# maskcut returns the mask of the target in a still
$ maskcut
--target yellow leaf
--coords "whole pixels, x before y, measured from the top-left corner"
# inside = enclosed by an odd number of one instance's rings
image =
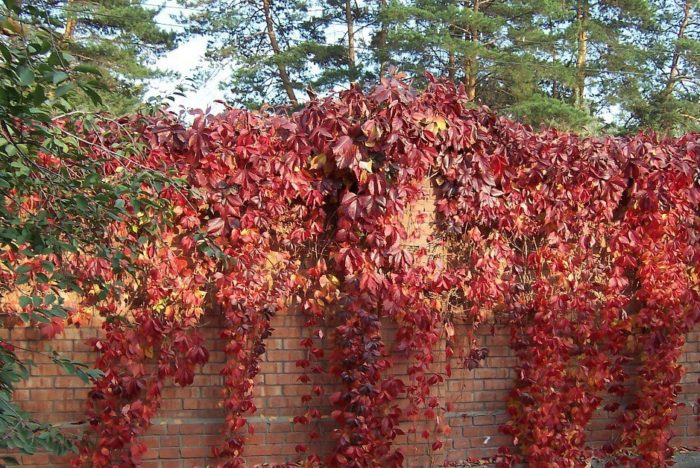
[[[320,153],[312,158],[310,162],[310,165],[311,169],[319,169],[326,165],[327,160],[327,156],[323,153]]]
[[[455,333],[454,327],[452,323],[450,322],[446,322],[444,325],[445,330],[448,337],[449,338],[453,337]]]
[[[433,121],[438,131],[445,130],[447,127],[447,121],[443,117],[439,117],[433,120]]]
[[[438,133],[443,130],[447,129],[447,122],[445,118],[440,116],[426,119],[426,129],[434,133]]]

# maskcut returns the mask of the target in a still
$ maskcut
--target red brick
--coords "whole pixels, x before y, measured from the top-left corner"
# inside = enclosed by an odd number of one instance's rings
[[[209,447],[180,447],[180,453],[183,458],[206,458],[211,455],[211,451]]]
[[[179,459],[181,455],[180,454],[180,447],[161,447],[159,450],[159,457],[162,459]]]
[[[143,458],[145,460],[149,460],[158,459],[159,457],[159,449],[157,448],[148,448],[146,452],[144,453]]]
[[[299,396],[310,392],[312,385],[297,382],[301,372],[293,362],[307,352],[298,345],[300,338],[308,335],[300,326],[302,320],[296,316],[282,315],[273,319],[274,336],[270,339],[255,392],[258,411],[251,419],[256,431],[255,436],[249,436],[244,455],[249,466],[255,463],[281,463],[296,460],[295,445],[304,443],[312,451],[328,453],[333,443],[328,434],[336,426],[326,418],[318,426],[324,440],[309,444],[308,431],[313,427],[289,424],[290,418],[305,411]],[[508,332],[490,336],[485,328],[476,333],[480,343],[490,349],[482,368],[470,371],[459,368],[458,361],[453,361],[454,376],[434,388],[434,393],[443,396],[443,402],[452,401],[455,407],[446,417],[452,429],[451,435],[444,437],[445,449],[433,455],[434,464],[441,464],[446,456],[453,460],[471,456],[493,455],[499,445],[511,446],[511,438],[498,432],[498,426],[506,421],[505,402],[513,383],[514,367],[518,363],[509,347]],[[225,356],[221,349],[217,325],[202,329],[210,346],[211,362],[197,374],[194,385],[184,388],[169,384],[163,391],[163,406],[143,441],[150,447],[142,466],[179,467],[216,465],[211,456],[211,447],[221,444],[224,413],[219,406],[222,395],[220,369]],[[52,421],[65,422],[83,418],[88,390],[77,378],[66,375],[53,364],[47,363],[32,369],[32,377],[19,385],[14,397],[26,410],[46,414]],[[700,389],[696,382],[700,372],[700,332],[693,332],[681,357],[687,372],[682,382],[684,392],[678,399],[688,405],[680,408],[675,428],[677,435],[671,443],[697,445],[700,427],[692,406]],[[419,420],[419,434],[407,434],[394,441],[410,455],[406,467],[417,466],[428,461],[429,447],[435,437],[425,440],[420,437],[423,425],[432,429],[434,422]],[[74,332],[57,341],[73,344],[62,344],[73,359],[94,363],[94,357],[80,340],[102,331],[82,329],[79,334]],[[609,414],[600,411],[590,423],[588,439],[595,446],[617,435],[604,428],[610,420]],[[25,466],[66,466],[67,459],[39,454],[21,459]],[[339,386],[325,385],[326,396],[312,400],[312,405],[329,405],[326,397]],[[407,362],[397,359],[391,372],[395,375],[406,375]],[[433,369],[442,372],[444,358],[438,349]],[[395,330],[393,326],[383,330],[389,348]],[[330,376],[312,376],[315,382],[336,383]],[[32,349],[39,349],[44,345],[36,341],[23,342]],[[16,336],[26,337],[28,333],[21,331]],[[330,340],[324,339],[322,344],[328,346]],[[630,372],[636,372],[635,366],[629,366]],[[322,406],[325,415],[331,410]]]
[[[163,468],[180,468],[184,466],[184,465],[183,461],[179,460],[162,460],[160,463],[160,467]]]

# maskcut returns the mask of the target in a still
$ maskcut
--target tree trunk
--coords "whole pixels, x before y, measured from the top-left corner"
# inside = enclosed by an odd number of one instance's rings
[[[555,77],[552,82],[552,98],[556,99],[560,99],[559,82]],[[559,59],[557,51],[556,44],[551,48],[552,59],[553,63],[559,63]],[[555,31],[552,21],[550,20],[548,23],[549,34],[553,34]]]
[[[350,85],[354,85],[355,65],[356,60],[355,53],[354,23],[354,21],[351,3],[352,0],[345,0],[345,11],[348,40],[348,59],[349,79]]]
[[[447,73],[449,81],[456,84],[457,68],[457,63],[455,50],[453,48],[452,42],[459,38],[460,35],[456,27],[456,23],[448,23],[448,31],[450,38],[450,47],[448,51],[448,56]],[[454,2],[450,2],[450,5],[454,5]]]
[[[677,39],[673,54],[669,73],[663,94],[664,100],[670,98],[672,94],[679,75],[679,65],[681,50],[680,41],[684,38],[686,29],[689,23],[691,10],[691,0],[685,0],[683,11],[683,17],[681,21],[677,35]]]
[[[386,51],[387,45],[388,28],[386,22],[382,19],[380,19],[380,28],[377,36],[376,47],[377,51],[375,55],[378,61],[379,79],[381,79],[384,75],[388,59],[388,55]],[[382,12],[386,7],[386,0],[379,0],[379,13],[381,17]]]
[[[273,53],[277,60],[276,61],[280,79],[282,83],[282,86],[287,95],[289,100],[292,105],[297,106],[298,102],[291,81],[287,72],[286,65],[279,59],[279,55],[281,55],[281,50],[277,41],[276,35],[270,9],[270,0],[262,0],[263,11],[264,13],[266,25],[266,31]]]
[[[63,35],[63,41],[71,40],[73,37],[77,23],[75,16],[75,14],[70,11],[70,7],[75,3],[75,0],[68,0],[66,6],[67,20],[65,28]]]
[[[580,109],[585,110],[586,107],[584,98],[586,71],[586,66],[588,34],[586,30],[589,10],[588,0],[577,0],[577,15],[578,31],[577,38],[578,46],[576,66],[576,80],[574,92],[574,105]]]
[[[478,60],[478,55],[476,51],[479,41],[479,33],[478,28],[473,24],[469,29],[469,35],[468,40],[470,40],[474,46],[475,50],[473,55],[465,55],[463,66],[464,76],[464,83],[468,99],[475,100],[476,96],[476,88],[478,67],[477,58]],[[479,13],[480,5],[480,0],[474,0],[472,12]]]

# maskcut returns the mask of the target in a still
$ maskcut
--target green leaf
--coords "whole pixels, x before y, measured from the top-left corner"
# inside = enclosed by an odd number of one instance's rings
[[[36,276],[38,283],[45,284],[49,282],[49,279],[45,274],[41,273],[37,273]]]
[[[51,357],[52,361],[58,365],[70,375],[74,375],[81,379],[83,382],[87,383],[91,380],[94,380],[100,378],[104,375],[100,370],[90,368],[85,364],[73,361],[67,358],[61,357],[57,352],[53,351]]]
[[[102,71],[101,73],[100,69],[93,65],[87,64],[79,64],[73,68],[74,70],[79,72],[90,73],[98,76],[102,76]]]
[[[68,316],[68,312],[62,307],[54,305],[51,309],[47,312],[49,316],[63,318],[67,318]]]
[[[68,83],[60,86],[56,89],[55,93],[57,97],[61,97],[73,90],[75,88],[74,84],[70,83]]]
[[[20,85],[27,86],[31,85],[35,81],[35,76],[33,70],[27,66],[19,66],[17,72],[18,76]]]
[[[88,208],[88,204],[87,200],[84,196],[80,195],[79,195],[75,197],[75,199],[76,205],[82,210],[87,210]]]
[[[86,93],[93,103],[97,105],[102,104],[102,99],[100,95],[92,88],[88,86],[82,86],[83,91]]]
[[[46,316],[42,313],[33,313],[35,314],[31,314],[31,319],[36,321],[40,323],[51,323],[51,320]]]
[[[6,62],[10,63],[11,62],[13,57],[11,51],[10,53],[10,49],[5,45],[6,44],[0,43],[0,52],[3,56]]]
[[[63,64],[61,56],[58,53],[58,51],[54,50],[49,55],[47,59],[47,63],[52,66],[59,66]]]
[[[14,11],[18,11],[19,10],[19,6],[18,5],[17,0],[4,0],[4,3],[6,7],[10,10]]]
[[[69,75],[63,71],[58,71],[54,72],[52,77],[52,81],[54,85],[58,84],[64,81],[69,78]]]

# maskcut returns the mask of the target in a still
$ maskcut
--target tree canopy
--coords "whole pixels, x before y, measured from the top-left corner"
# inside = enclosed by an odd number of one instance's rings
[[[230,79],[222,83],[232,101],[254,107],[264,103],[297,105],[309,85],[321,91],[345,88],[352,82],[365,87],[375,83],[392,64],[414,76],[416,86],[425,86],[424,72],[462,83],[475,102],[487,105],[501,113],[536,126],[547,125],[590,131],[628,132],[646,128],[677,134],[700,128],[698,104],[700,34],[698,1],[692,0],[544,0],[379,0],[375,2],[351,0],[249,0],[234,2],[219,0],[180,0],[193,14],[181,17],[188,28],[186,35],[204,35],[210,38],[207,56],[213,65],[231,68]]]
[[[55,19],[42,5],[20,5],[10,0],[5,0],[0,10],[2,64],[0,68],[0,293],[1,317],[6,328],[21,325],[36,326],[43,337],[51,337],[61,330],[71,311],[66,299],[72,294],[83,294],[86,286],[76,280],[74,259],[86,255],[109,266],[123,258],[125,252],[114,249],[105,227],[107,221],[126,217],[125,200],[136,201],[137,212],[162,207],[162,201],[144,195],[151,183],[167,184],[171,181],[156,171],[140,170],[119,176],[105,177],[105,166],[126,164],[139,149],[129,135],[120,135],[118,122],[109,117],[99,117],[82,109],[89,108],[117,110],[132,97],[102,83],[118,77],[108,63],[90,59],[81,52],[88,49],[63,42],[67,31],[56,27]],[[30,375],[31,362],[19,359],[12,343],[0,342],[0,449],[11,448],[30,454],[40,448],[61,454],[73,448],[72,441],[57,428],[32,418],[14,403],[12,397],[16,383]],[[84,363],[70,361],[56,352],[46,351],[45,355],[68,373],[87,381],[102,375]],[[111,134],[124,142],[115,149],[103,141],[88,136],[107,122],[112,122]],[[99,281],[89,286],[107,293],[110,289]],[[15,298],[21,311],[14,311],[6,301]],[[97,52],[92,57],[107,57]]]
[[[176,46],[176,34],[154,19],[161,9],[156,2],[124,0],[38,0],[36,12],[26,6],[23,10],[23,20],[31,22],[39,18],[56,32],[55,45],[65,52],[70,54],[81,63],[92,65],[103,71],[101,83],[103,90],[101,94],[104,103],[100,109],[108,108],[112,113],[119,114],[135,109],[140,103],[149,80],[165,76],[165,72],[154,68],[154,60]],[[85,98],[80,98],[75,106],[85,106]]]

